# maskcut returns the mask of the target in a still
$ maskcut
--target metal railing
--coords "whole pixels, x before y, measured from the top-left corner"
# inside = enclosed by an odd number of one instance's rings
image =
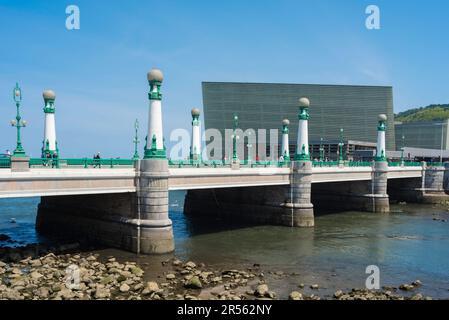
[[[403,164],[403,166],[408,167],[418,167],[422,166],[422,164],[421,162],[411,161],[404,161]],[[388,162],[388,166],[391,167],[398,167],[402,166],[402,163],[397,161],[393,161],[395,162]]]
[[[135,161],[131,159],[123,159],[115,158],[103,159],[81,158],[69,158],[65,159],[53,158],[31,158],[29,163],[29,167],[32,168],[40,167],[59,168],[75,167],[82,168],[91,168],[89,167],[97,168],[106,167],[113,168],[119,166],[126,166],[133,167]]]
[[[337,161],[312,161],[313,168],[314,167],[335,167],[339,165],[339,162]]]
[[[0,158],[0,168],[10,168],[11,166],[11,162],[9,157],[7,158]]]

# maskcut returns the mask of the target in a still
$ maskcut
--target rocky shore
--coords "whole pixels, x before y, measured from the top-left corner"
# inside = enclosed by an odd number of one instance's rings
[[[85,300],[107,299],[128,300],[155,300],[168,299],[186,300],[209,299],[236,300],[270,300],[274,299],[307,300],[333,299],[344,300],[400,300],[409,299],[414,300],[431,299],[417,292],[422,283],[418,280],[410,284],[404,284],[396,288],[386,288],[374,291],[363,289],[354,289],[348,292],[337,290],[332,297],[320,296],[320,284],[299,284],[297,290],[293,291],[287,296],[280,296],[270,289],[267,274],[274,274],[279,277],[285,276],[282,271],[271,271],[265,272],[257,264],[244,270],[218,270],[210,268],[203,264],[190,261],[183,261],[173,258],[162,261],[163,271],[151,280],[145,276],[144,266],[132,261],[119,261],[114,256],[102,257],[94,253],[79,253],[75,252],[56,254],[33,248],[22,249],[16,248],[4,249],[0,249],[0,299],[15,300],[31,299],[36,300],[66,300],[70,299]],[[53,248],[55,252],[68,250],[72,251],[76,250],[76,245],[65,245],[65,247]],[[306,294],[304,289],[309,289],[315,293]]]

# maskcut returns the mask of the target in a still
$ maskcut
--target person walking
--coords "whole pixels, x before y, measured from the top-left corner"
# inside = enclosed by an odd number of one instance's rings
[[[94,157],[94,168],[98,167],[101,168],[101,159],[100,152],[97,152]]]

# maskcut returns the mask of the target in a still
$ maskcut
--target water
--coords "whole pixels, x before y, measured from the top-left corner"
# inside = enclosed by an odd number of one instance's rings
[[[315,217],[315,227],[306,229],[269,226],[230,225],[215,218],[194,220],[185,217],[182,211],[183,207],[184,192],[170,192],[170,216],[173,221],[176,249],[175,255],[182,259],[203,262],[216,267],[231,267],[240,268],[260,264],[265,270],[280,271],[296,274],[287,279],[273,278],[271,286],[284,293],[296,288],[300,282],[307,284],[318,283],[323,288],[320,293],[331,294],[337,289],[349,289],[355,287],[364,287],[367,276],[364,271],[368,265],[377,265],[380,269],[381,285],[396,286],[419,279],[425,284],[419,291],[432,297],[449,298],[449,223],[438,219],[449,221],[449,215],[445,208],[426,205],[392,205],[392,214],[376,214],[361,212],[344,212],[319,216]],[[0,233],[9,235],[15,240],[25,244],[46,241],[35,233],[34,226],[38,198],[30,199],[0,199]],[[138,260],[152,261],[153,257],[142,257]],[[9,222],[13,217],[17,223]]]

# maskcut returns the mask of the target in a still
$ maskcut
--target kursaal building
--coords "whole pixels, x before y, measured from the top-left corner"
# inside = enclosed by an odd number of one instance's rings
[[[244,145],[239,151],[239,159],[246,159],[249,153],[264,158],[264,149],[268,158],[273,158],[272,153],[274,149],[270,149],[270,129],[277,130],[277,155],[281,156],[282,133],[284,120],[289,120],[289,134],[290,154],[294,154],[298,131],[298,99],[305,96],[310,99],[309,139],[311,145],[315,145],[321,141],[337,141],[342,136],[345,141],[358,141],[362,147],[368,143],[372,143],[374,149],[377,138],[376,127],[371,124],[377,120],[379,114],[387,114],[386,141],[386,150],[396,150],[395,139],[392,86],[323,85],[307,84],[253,83],[222,82],[202,82],[205,129],[219,129],[223,137],[223,152],[228,160],[232,153],[232,138],[224,139],[226,135],[232,134],[232,130],[224,130],[234,128],[234,115],[238,115],[238,127],[244,132],[249,129],[254,129],[257,136],[257,152],[253,137],[245,135],[238,142]],[[259,144],[262,133],[260,129],[266,129],[266,146]],[[251,151],[247,150],[250,145]]]

